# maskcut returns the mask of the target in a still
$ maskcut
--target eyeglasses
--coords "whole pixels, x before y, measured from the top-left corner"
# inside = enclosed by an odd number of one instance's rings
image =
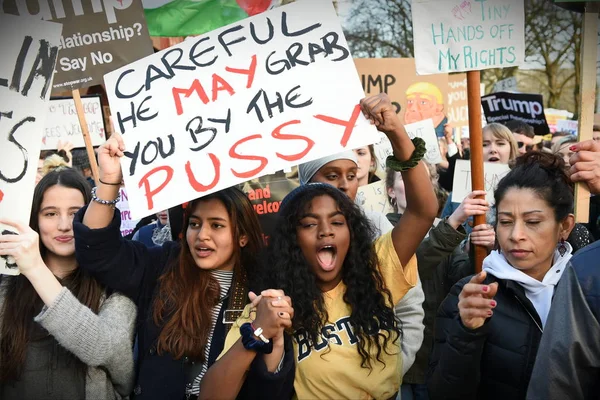
[[[534,145],[526,145],[526,151],[530,151],[533,150]],[[525,143],[520,141],[516,143],[518,144],[518,147],[520,150],[525,144]]]

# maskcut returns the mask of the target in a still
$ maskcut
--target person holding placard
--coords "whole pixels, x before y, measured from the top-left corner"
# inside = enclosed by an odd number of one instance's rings
[[[122,292],[136,302],[138,309],[138,339],[137,380],[133,393],[137,399],[173,399],[194,398],[200,391],[205,373],[222,351],[227,331],[246,304],[250,282],[261,268],[258,258],[262,246],[260,226],[252,205],[244,193],[235,188],[229,188],[189,202],[184,212],[181,242],[167,242],[160,246],[149,248],[141,243],[124,239],[120,234],[120,212],[113,208],[117,201],[122,176],[120,161],[125,149],[121,136],[114,134],[99,150],[99,185],[93,192],[92,202],[76,215],[74,224],[77,243],[77,255],[87,271],[109,287]],[[291,324],[289,315],[294,313],[288,302],[283,301],[280,307],[263,304],[259,306],[254,332],[259,336],[259,329],[269,335],[272,351],[260,360],[265,371],[274,370],[282,364],[283,371],[293,371],[294,365],[290,340],[284,338],[283,329]],[[278,313],[286,313],[287,317],[281,318]],[[285,394],[273,393],[275,397]]]
[[[566,240],[574,226],[574,195],[561,158],[545,153],[531,152],[517,159],[516,165],[500,182],[495,192],[495,200],[499,249],[492,252],[483,262],[483,271],[475,276],[465,278],[453,287],[439,309],[435,324],[435,344],[430,362],[429,391],[431,399],[524,399],[546,322],[552,305],[555,288],[571,257],[572,247]]]
[[[401,329],[392,308],[417,282],[415,250],[431,225],[436,214],[435,197],[421,160],[425,152],[424,142],[419,138],[411,140],[401,124],[387,95],[383,94],[361,100],[362,111],[383,132],[390,138],[395,153],[387,163],[402,171],[409,192],[407,210],[399,224],[390,232],[378,238],[373,245],[374,228],[351,198],[331,185],[319,182],[304,184],[285,197],[280,210],[280,222],[271,242],[263,287],[281,289],[293,300],[294,314],[292,321],[296,362],[294,387],[297,398],[345,398],[386,399],[395,397],[401,382],[402,358],[400,345]],[[211,387],[204,386],[200,398],[234,398],[241,383],[251,381],[252,361],[240,345],[241,331],[232,328],[227,339],[229,349],[206,375]],[[241,318],[234,327],[243,327],[248,318]],[[378,335],[370,334],[377,327]],[[269,386],[262,391],[269,393]]]
[[[484,162],[507,164],[514,160],[518,157],[518,149],[516,141],[511,131],[503,125],[496,123],[492,123],[485,126],[482,131],[483,139],[483,156]],[[460,203],[454,202],[452,198],[451,192],[440,218],[448,217],[459,207]],[[465,231],[470,234],[473,229],[469,224],[464,224]]]
[[[0,398],[7,400],[15,399],[118,399],[128,396],[133,388],[134,370],[132,349],[136,312],[135,304],[125,296],[108,290],[82,268],[75,257],[75,243],[72,223],[74,214],[90,200],[90,188],[83,176],[69,168],[60,168],[45,175],[35,188],[29,227],[13,221],[0,221],[18,231],[18,235],[0,234],[0,255],[14,257],[21,276],[3,276],[0,284],[1,326],[0,343]]]

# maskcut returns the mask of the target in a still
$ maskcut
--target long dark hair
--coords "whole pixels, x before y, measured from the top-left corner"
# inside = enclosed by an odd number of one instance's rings
[[[555,221],[560,222],[574,211],[574,203],[573,186],[566,172],[565,163],[561,157],[553,154],[538,152],[529,152],[517,158],[514,166],[511,170],[499,183],[494,193],[495,203],[498,207],[509,189],[514,188],[533,190],[542,200],[546,201],[554,211]]]
[[[43,303],[28,279],[22,275],[12,277],[2,277],[6,280],[5,303],[3,308],[2,325],[0,340],[0,382],[10,382],[20,378],[25,362],[27,349],[34,326],[34,318],[41,310]],[[42,178],[35,188],[30,217],[30,227],[39,233],[39,214],[45,191],[56,185],[80,191],[86,204],[91,200],[90,187],[86,179],[78,172],[70,168],[59,168],[49,173]],[[80,302],[88,307],[94,312],[98,312],[104,289],[99,283],[80,268],[76,268],[71,274],[61,280],[77,298]],[[41,256],[45,258],[48,251],[40,239],[39,243]]]
[[[359,208],[349,197],[339,190],[327,184],[312,183],[301,187],[293,192],[284,200],[280,209],[279,219],[269,247],[267,262],[264,269],[262,288],[272,288],[283,289],[293,300],[294,313],[293,328],[306,334],[312,346],[320,340],[322,326],[328,322],[328,315],[322,292],[317,285],[316,280],[298,244],[296,231],[302,214],[313,199],[320,196],[329,196],[334,200],[345,218],[350,232],[350,245],[342,267],[342,280],[346,287],[343,299],[351,308],[350,321],[355,334],[358,338],[357,350],[362,359],[361,366],[372,369],[371,349],[376,348],[376,360],[383,363],[381,356],[389,342],[395,342],[399,336],[399,330],[394,314],[391,294],[386,287],[378,266],[378,260],[373,243],[375,229]],[[379,329],[389,332],[384,334]]]
[[[157,349],[160,354],[169,353],[176,359],[186,356],[203,362],[205,349],[211,329],[211,309],[218,304],[220,291],[217,280],[207,271],[198,267],[194,261],[185,236],[189,225],[190,216],[198,204],[213,199],[219,200],[228,211],[232,226],[235,255],[234,275],[228,303],[228,309],[240,310],[247,303],[248,277],[255,277],[258,264],[258,258],[262,249],[262,240],[260,226],[252,205],[244,193],[234,187],[191,201],[185,209],[180,253],[173,265],[159,279],[159,293],[154,302],[153,317],[155,324],[163,326],[158,339]],[[247,244],[242,248],[238,245],[241,235],[247,235]]]

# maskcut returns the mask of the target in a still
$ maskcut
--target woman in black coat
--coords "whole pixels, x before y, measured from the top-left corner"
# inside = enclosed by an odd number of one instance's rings
[[[573,197],[569,179],[564,171],[564,162],[552,154],[530,153],[516,160],[518,164],[499,184],[495,194],[497,221],[496,231],[499,247],[485,259],[482,273],[464,279],[454,286],[438,311],[435,327],[435,343],[430,365],[428,383],[430,399],[525,399],[537,352],[552,301],[554,289],[571,256],[572,249],[566,240],[574,226]]]

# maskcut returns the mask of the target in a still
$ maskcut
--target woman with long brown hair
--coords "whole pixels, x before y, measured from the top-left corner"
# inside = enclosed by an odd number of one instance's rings
[[[190,202],[185,209],[181,243],[168,242],[159,247],[148,248],[140,243],[123,239],[119,234],[120,214],[110,206],[117,197],[121,175],[119,159],[123,155],[124,145],[119,135],[113,135],[99,150],[100,179],[90,206],[75,217],[75,234],[77,241],[77,255],[90,273],[109,287],[121,291],[136,302],[139,311],[138,322],[139,353],[137,362],[138,372],[134,394],[136,398],[171,399],[193,398],[199,393],[201,382],[206,371],[222,351],[227,331],[246,304],[250,278],[254,277],[262,244],[260,227],[252,205],[243,192],[234,188],[226,189]],[[278,365],[284,355],[282,346],[265,357],[265,363],[272,356]]]
[[[84,176],[69,168],[59,168],[44,176],[35,188],[29,227],[13,221],[0,221],[18,231],[18,236],[4,232],[0,237],[0,255],[13,257],[21,276],[3,276],[0,286],[0,398],[5,400],[50,399],[119,399],[128,395],[133,387],[134,374],[132,345],[136,310],[132,301],[120,294],[107,292],[102,285],[80,267],[75,256],[75,244],[73,232],[73,215],[90,200],[90,188]]]

